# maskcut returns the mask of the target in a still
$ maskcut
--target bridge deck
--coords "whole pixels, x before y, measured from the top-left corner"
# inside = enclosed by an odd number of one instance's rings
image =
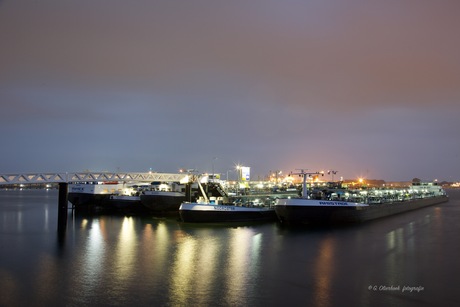
[[[174,182],[179,181],[184,178],[187,174],[181,173],[176,174],[174,173],[155,173],[147,172],[143,173],[133,172],[118,172],[114,173],[108,172],[85,172],[71,173],[65,172],[67,173],[33,173],[11,174],[0,174],[0,185],[13,184],[59,183],[80,182],[101,182],[114,181],[137,182],[150,182],[155,181]]]

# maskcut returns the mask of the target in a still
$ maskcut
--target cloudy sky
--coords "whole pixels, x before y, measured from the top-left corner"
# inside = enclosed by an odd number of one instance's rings
[[[451,180],[460,180],[460,17],[460,0],[394,0],[385,1],[347,0],[73,0],[0,0],[0,116],[2,131],[0,173],[80,171],[146,171],[175,172],[181,167],[226,173],[238,164],[250,166],[253,179],[264,176],[271,170],[293,171],[298,168],[307,168],[312,171],[334,169],[345,178],[363,177],[390,180],[409,180],[413,178]]]

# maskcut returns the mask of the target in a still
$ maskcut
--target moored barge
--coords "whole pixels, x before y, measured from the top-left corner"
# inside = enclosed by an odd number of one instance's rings
[[[409,211],[441,203],[448,201],[448,197],[445,191],[440,186],[435,183],[414,183],[409,189],[389,190],[363,191],[361,197],[357,198],[352,198],[345,190],[341,190],[340,193],[326,193],[322,195],[322,199],[313,199],[307,192],[305,181],[307,173],[301,172],[300,175],[304,176],[304,185],[302,197],[298,198],[288,198],[278,199],[275,205],[275,210],[279,221],[283,224],[314,224],[351,223],[362,222]]]
[[[183,222],[200,223],[223,223],[246,222],[263,222],[270,221],[275,222],[277,218],[274,208],[272,199],[260,195],[254,196],[243,196],[231,198],[218,183],[214,183],[214,190],[220,193],[209,196],[205,191],[200,182],[197,182],[202,195],[194,202],[183,202],[179,209],[180,218]]]

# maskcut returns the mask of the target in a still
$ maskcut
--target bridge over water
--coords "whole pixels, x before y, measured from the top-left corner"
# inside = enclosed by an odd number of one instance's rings
[[[0,185],[19,184],[56,183],[87,182],[111,182],[115,181],[136,182],[151,182],[155,181],[172,182],[177,182],[184,178],[188,174],[182,173],[169,173],[143,172],[72,172],[74,173],[67,172],[63,173],[29,173],[7,174],[0,174]]]
[[[67,224],[68,202],[68,184],[74,182],[111,182],[115,181],[132,182],[152,182],[156,181],[167,182],[175,182],[180,181],[188,174],[184,173],[174,174],[176,173],[161,173],[149,172],[145,173],[131,172],[84,172],[72,173],[67,172],[63,173],[29,173],[7,174],[0,174],[0,185],[50,183],[58,183],[59,187],[58,202],[58,232],[61,238],[65,233]]]

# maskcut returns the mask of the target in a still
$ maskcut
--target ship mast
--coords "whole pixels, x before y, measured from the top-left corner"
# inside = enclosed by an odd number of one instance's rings
[[[302,192],[302,198],[308,198],[307,190],[307,186],[306,181],[307,181],[307,177],[311,177],[313,175],[317,175],[322,174],[324,177],[324,174],[317,171],[318,172],[307,172],[307,169],[297,169],[301,172],[292,173],[294,172],[289,173],[292,175],[298,175],[299,177],[303,177]]]

